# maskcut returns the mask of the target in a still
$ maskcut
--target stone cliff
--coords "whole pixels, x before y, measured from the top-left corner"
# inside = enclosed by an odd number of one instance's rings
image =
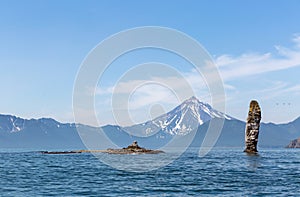
[[[246,148],[245,148],[244,152],[250,153],[254,153],[258,152],[257,149],[257,145],[258,141],[259,131],[261,116],[261,110],[257,101],[253,100],[250,103],[250,104],[247,121],[246,123],[245,136],[245,144]]]
[[[300,148],[300,138],[297,138],[299,139],[292,140],[289,145],[286,146],[286,148]]]

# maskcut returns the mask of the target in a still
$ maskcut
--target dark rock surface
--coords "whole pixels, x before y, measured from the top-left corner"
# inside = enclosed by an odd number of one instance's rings
[[[163,151],[159,150],[154,150],[142,148],[143,147],[138,146],[137,141],[134,141],[132,144],[125,148],[121,149],[108,149],[105,151],[104,151],[105,153],[114,154],[152,154],[163,153]]]
[[[297,138],[299,139],[292,140],[289,145],[286,146],[286,148],[300,148],[300,138]]]
[[[69,154],[82,153],[81,151],[40,151],[40,153],[45,154]]]
[[[257,145],[258,141],[259,131],[261,116],[261,110],[257,101],[253,100],[250,103],[250,104],[247,121],[246,123],[245,136],[245,143],[246,147],[244,151],[245,152],[250,153],[254,153],[258,152],[257,149]]]

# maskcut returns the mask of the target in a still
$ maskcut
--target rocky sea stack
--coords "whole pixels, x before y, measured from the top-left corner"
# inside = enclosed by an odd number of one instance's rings
[[[245,136],[245,144],[246,148],[245,148],[244,152],[249,153],[257,153],[257,145],[258,141],[259,131],[261,116],[261,110],[257,101],[253,100],[250,103],[250,104],[247,121],[246,123]]]
[[[297,138],[299,139],[292,140],[289,145],[286,146],[286,148],[300,148],[300,138]]]

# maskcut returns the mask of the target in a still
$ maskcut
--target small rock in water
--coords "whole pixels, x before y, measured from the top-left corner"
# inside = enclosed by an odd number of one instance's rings
[[[288,146],[285,147],[287,148],[300,148],[300,138],[297,139],[293,140],[292,140]]]
[[[259,131],[261,116],[261,110],[257,101],[253,100],[250,103],[250,105],[248,115],[245,132],[245,143],[246,147],[244,151],[244,152],[251,153],[257,153],[257,145],[258,141]]]

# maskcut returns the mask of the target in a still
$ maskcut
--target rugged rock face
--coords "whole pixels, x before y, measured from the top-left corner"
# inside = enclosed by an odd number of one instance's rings
[[[289,145],[286,146],[286,148],[300,148],[300,138],[297,138],[299,139],[292,140]]]
[[[134,141],[133,143],[126,148],[120,149],[108,149],[105,151],[104,151],[105,153],[114,154],[152,154],[163,153],[163,151],[159,150],[152,150],[143,148],[139,146],[138,147],[137,141]]]
[[[250,105],[248,115],[245,132],[245,143],[246,147],[244,151],[245,152],[250,153],[254,153],[258,152],[257,149],[257,145],[258,141],[259,131],[261,116],[261,110],[257,101],[253,100],[250,103]]]

